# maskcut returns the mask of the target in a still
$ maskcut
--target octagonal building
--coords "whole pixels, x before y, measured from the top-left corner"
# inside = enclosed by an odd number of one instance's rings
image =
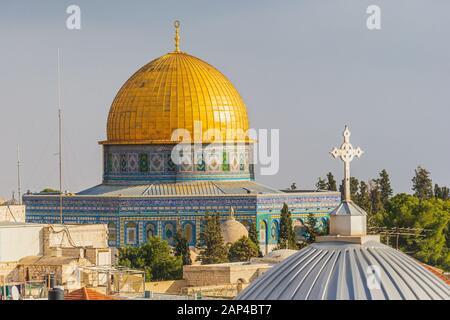
[[[65,224],[101,223],[109,225],[110,246],[137,245],[144,243],[148,237],[157,235],[172,242],[177,222],[181,223],[183,231],[191,246],[196,245],[202,228],[202,218],[206,212],[220,212],[225,221],[231,208],[235,211],[235,218],[248,228],[256,223],[262,252],[269,252],[278,242],[280,210],[285,202],[289,205],[297,230],[301,233],[303,222],[309,213],[317,215],[319,225],[327,222],[329,214],[340,202],[340,192],[317,192],[281,191],[255,182],[252,147],[256,143],[248,137],[249,122],[245,103],[236,88],[222,73],[209,64],[179,49],[179,34],[177,29],[175,50],[152,61],[141,68],[125,82],[112,103],[107,122],[107,140],[99,142],[103,148],[103,180],[101,184],[74,194],[65,194],[62,198],[62,216]],[[27,221],[37,223],[58,223],[60,219],[60,194],[40,194],[26,194],[23,198],[26,208]]]

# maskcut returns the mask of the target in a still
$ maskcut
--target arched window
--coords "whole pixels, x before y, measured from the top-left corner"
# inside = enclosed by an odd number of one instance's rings
[[[260,243],[264,243],[265,245],[266,241],[267,237],[266,238],[267,230],[267,225],[265,221],[261,221],[260,224],[260,233],[259,231],[260,239]]]
[[[108,241],[117,241],[117,227],[116,223],[112,222],[109,222],[107,226],[108,228]]]
[[[295,235],[296,241],[303,241],[305,240],[305,236],[306,228],[303,223],[301,219],[295,219],[293,222],[294,233]]]
[[[137,224],[133,222],[130,222],[126,224],[126,244],[131,245],[133,245],[137,243]]]
[[[325,234],[328,234],[329,232],[329,218],[327,217],[322,217],[321,220],[320,228],[319,230]]]
[[[188,243],[192,243],[193,239],[193,228],[192,224],[188,223],[186,223],[184,227],[184,231],[183,235],[187,241]]]
[[[272,223],[271,230],[271,238],[274,240],[278,240],[278,223],[275,219]]]
[[[146,227],[146,237],[147,241],[148,239],[157,235],[156,228],[154,224],[152,223],[148,223]]]
[[[171,244],[172,244],[175,231],[174,225],[171,223],[166,223],[164,229],[164,238]]]

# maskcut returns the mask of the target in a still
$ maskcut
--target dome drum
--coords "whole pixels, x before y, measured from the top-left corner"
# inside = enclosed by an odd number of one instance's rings
[[[216,69],[204,61],[182,52],[178,49],[150,62],[135,73],[120,89],[113,102],[109,113],[107,125],[107,140],[100,142],[104,149],[104,167],[103,182],[109,184],[130,184],[207,180],[254,180],[253,167],[250,160],[252,142],[247,135],[249,127],[246,107],[241,97],[230,81]],[[182,159],[173,159],[171,151],[183,145]],[[201,150],[197,148],[183,148],[202,145]]]
[[[104,145],[104,167],[103,182],[109,184],[139,184],[153,182],[170,182],[216,180],[254,180],[253,167],[251,163],[251,145],[224,145],[205,144],[200,148],[191,148],[183,150],[184,154],[177,163],[172,159],[173,145]]]

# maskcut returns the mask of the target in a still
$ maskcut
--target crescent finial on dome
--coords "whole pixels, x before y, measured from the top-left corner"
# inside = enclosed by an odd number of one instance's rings
[[[175,52],[180,52],[179,41],[180,43],[180,33],[179,35],[180,21],[178,20],[177,19],[174,23],[176,33],[175,38]]]

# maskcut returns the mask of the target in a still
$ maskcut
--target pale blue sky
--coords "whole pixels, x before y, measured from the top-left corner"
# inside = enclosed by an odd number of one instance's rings
[[[14,1],[0,2],[0,98],[1,120],[0,195],[7,198],[16,187],[16,144],[21,145],[23,168],[22,173],[23,189],[37,191],[47,186],[57,186],[57,136],[56,51],[60,46],[63,56],[63,72],[65,188],[75,192],[101,182],[101,149],[97,142],[104,139],[108,110],[117,91],[133,72],[149,61],[173,49],[173,19],[182,20],[182,50],[197,56],[217,67],[234,83],[247,103],[252,128],[281,128],[281,170],[277,176],[258,178],[260,182],[277,187],[288,187],[294,180],[300,188],[312,188],[319,176],[331,170],[340,180],[342,165],[327,154],[332,147],[340,145],[343,126],[349,124],[353,133],[352,141],[366,151],[363,157],[353,163],[352,173],[359,178],[368,179],[384,168],[390,172],[395,191],[409,191],[414,168],[420,164],[432,171],[432,178],[440,184],[450,185],[449,115],[450,83],[449,0],[364,1],[360,0],[260,1],[108,1],[104,0],[76,1]],[[70,31],[65,28],[66,6],[76,4],[82,8],[82,31]],[[369,4],[378,4],[382,11],[382,31],[369,31],[366,27],[366,9]]]

